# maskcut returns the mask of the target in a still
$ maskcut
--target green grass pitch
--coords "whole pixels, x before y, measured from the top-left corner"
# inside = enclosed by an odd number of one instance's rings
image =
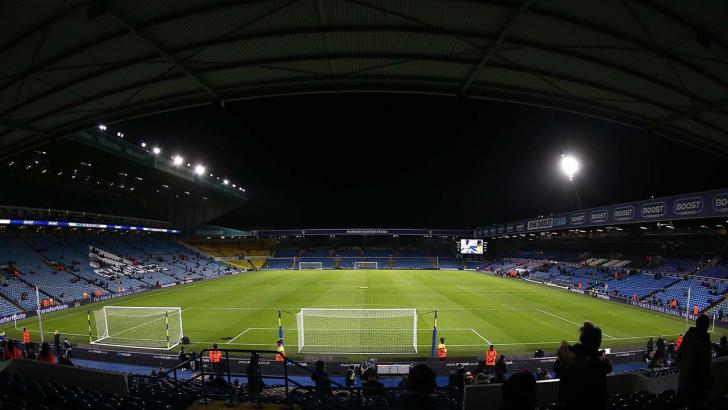
[[[418,313],[418,350],[420,356],[429,356],[434,310],[439,312],[438,335],[446,338],[450,357],[481,357],[488,344],[493,342],[499,352],[528,355],[539,347],[548,353],[555,351],[561,340],[575,341],[579,322],[590,319],[604,330],[603,347],[616,349],[643,348],[648,337],[662,335],[672,340],[683,331],[684,320],[674,317],[571,293],[557,288],[467,271],[344,270],[328,271],[270,271],[252,272],[144,293],[43,315],[43,326],[46,339],[52,339],[52,332],[57,329],[76,343],[88,343],[87,309],[95,310],[105,305],[140,306],[177,306],[182,308],[184,332],[199,350],[216,342],[223,347],[273,349],[277,338],[277,309],[283,309],[283,323],[288,354],[296,359],[296,313],[303,307],[356,308],[416,308]],[[34,341],[39,340],[37,318],[30,318],[17,323],[18,328],[25,326],[33,332]],[[20,332],[12,322],[1,327],[10,337],[19,338]],[[715,340],[727,331],[718,328],[711,338]]]

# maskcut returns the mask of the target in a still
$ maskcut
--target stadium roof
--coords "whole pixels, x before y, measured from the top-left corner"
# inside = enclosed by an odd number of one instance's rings
[[[504,101],[581,113],[675,138],[728,157],[728,2],[717,0],[544,1],[528,0],[441,1],[329,0],[217,1],[186,0],[89,2],[85,1],[47,0],[39,2],[3,2],[0,11],[0,157],[102,122],[113,122],[170,110],[265,96],[350,91],[424,93]]]

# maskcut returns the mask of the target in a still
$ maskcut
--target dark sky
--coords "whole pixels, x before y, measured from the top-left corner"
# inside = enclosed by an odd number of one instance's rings
[[[580,158],[583,167],[575,182],[584,208],[646,198],[728,186],[728,161],[667,139],[651,136],[614,124],[565,113],[496,102],[460,101],[446,97],[362,94],[333,94],[325,95],[270,98],[228,104],[226,108],[205,107],[134,120],[117,126],[133,138],[138,136],[161,145],[167,154],[180,151],[186,159],[207,164],[209,171],[244,185],[249,194],[249,205],[213,222],[232,227],[312,228],[317,227],[418,227],[465,228],[575,209],[579,206],[572,186],[560,172],[558,163],[561,153],[570,153]]]

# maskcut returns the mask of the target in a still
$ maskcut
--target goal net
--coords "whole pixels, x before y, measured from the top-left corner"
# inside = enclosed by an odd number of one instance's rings
[[[323,263],[321,262],[299,262],[299,270],[309,269],[313,269],[322,270],[323,268]]]
[[[416,309],[339,309],[303,308],[297,315],[298,353],[325,354],[412,354],[417,353],[417,316]]]
[[[96,339],[90,343],[94,344],[123,347],[131,347],[168,350],[178,345],[183,335],[181,308],[177,307],[138,307],[116,306],[106,306],[93,312],[96,326]]]
[[[354,268],[357,269],[379,269],[378,266],[378,262],[376,261],[355,261],[354,264]]]

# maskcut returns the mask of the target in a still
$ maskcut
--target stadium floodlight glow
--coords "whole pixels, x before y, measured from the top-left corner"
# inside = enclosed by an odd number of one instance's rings
[[[176,155],[172,157],[173,163],[176,166],[182,165],[184,161],[184,158],[178,155]]]
[[[153,146],[152,152],[156,155],[160,154],[161,153],[161,149],[160,148],[155,146],[154,148]]]
[[[206,170],[204,166],[199,164],[197,165],[196,165],[194,170],[195,174],[199,175],[200,176],[204,174]]]
[[[98,127],[99,130],[104,131],[108,128],[103,124],[99,124]]]
[[[568,176],[570,181],[572,181],[575,174],[578,172],[580,165],[576,158],[572,156],[568,155],[562,155],[561,162],[561,168],[564,173]]]
[[[223,182],[224,185],[228,185],[229,184],[229,180],[228,179],[224,179]]]
[[[147,145],[146,142],[141,142],[141,144],[140,144],[142,148],[146,148]]]

